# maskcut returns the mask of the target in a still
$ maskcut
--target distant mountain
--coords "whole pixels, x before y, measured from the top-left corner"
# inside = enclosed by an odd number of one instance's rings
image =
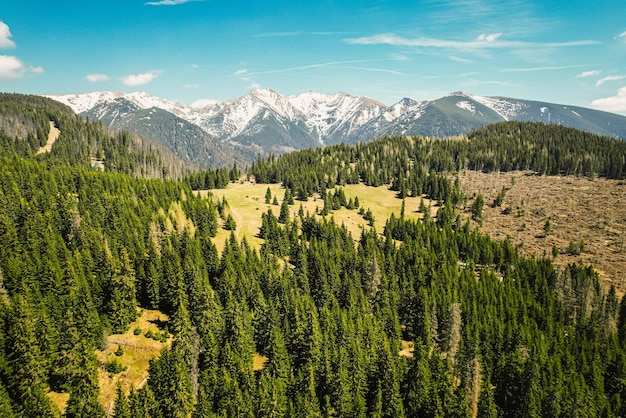
[[[142,102],[123,97],[111,97],[106,100],[98,102],[88,110],[84,110],[81,114],[91,119],[100,119],[105,126],[128,131],[166,147],[171,150],[181,159],[203,168],[230,165],[235,161],[243,165],[255,157],[256,153],[236,148],[230,144],[222,143],[216,138],[212,136],[196,125],[173,113],[175,106],[169,106],[170,111],[157,107],[141,107],[156,104],[166,107],[168,103],[164,101],[160,103],[156,100],[149,100]]]
[[[226,102],[204,101],[190,106],[164,100],[146,93],[118,93],[102,92],[61,96],[48,96],[70,106],[78,113],[103,120],[106,125],[122,128],[146,137],[170,147],[182,158],[189,159],[201,166],[215,166],[217,162],[231,158],[240,161],[250,161],[257,154],[282,153],[305,148],[344,143],[366,142],[385,135],[413,135],[439,137],[462,135],[488,124],[509,120],[534,121],[559,124],[602,135],[626,139],[626,117],[610,113],[578,107],[502,97],[486,97],[457,92],[435,100],[418,101],[406,98],[389,107],[373,99],[345,94],[324,94],[309,92],[293,96],[284,96],[272,89],[256,89],[243,96]]]

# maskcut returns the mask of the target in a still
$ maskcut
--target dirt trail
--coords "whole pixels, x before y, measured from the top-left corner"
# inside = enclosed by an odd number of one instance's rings
[[[60,131],[55,125],[53,121],[50,121],[50,129],[48,137],[48,139],[45,145],[39,149],[36,153],[37,155],[50,152],[52,146],[59,136],[60,135]]]

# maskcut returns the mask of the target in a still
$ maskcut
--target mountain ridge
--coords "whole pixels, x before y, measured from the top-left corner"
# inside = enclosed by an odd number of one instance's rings
[[[82,115],[102,119],[101,114],[118,114],[118,118],[107,120],[111,126],[138,131],[142,130],[127,123],[125,119],[130,118],[139,123],[133,114],[152,108],[158,108],[200,128],[212,138],[215,146],[245,150],[248,155],[276,153],[280,154],[293,150],[344,143],[366,142],[385,135],[405,135],[442,137],[462,135],[488,124],[509,120],[534,121],[559,124],[605,136],[626,139],[626,116],[575,106],[497,96],[481,96],[463,92],[454,92],[438,99],[416,100],[407,97],[390,106],[371,98],[343,93],[327,94],[310,91],[295,95],[285,96],[272,89],[254,89],[247,94],[224,102],[204,100],[188,105],[162,99],[147,93],[98,92],[69,95],[51,95],[45,96],[66,104]]]

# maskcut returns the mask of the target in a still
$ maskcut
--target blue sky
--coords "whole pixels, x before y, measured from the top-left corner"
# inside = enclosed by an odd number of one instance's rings
[[[626,115],[626,2],[620,0],[589,1],[521,0],[506,1],[468,0],[381,0],[253,1],[223,0],[127,0],[53,1],[15,0],[0,4],[0,91],[39,94],[65,94],[98,91],[142,91],[187,104],[206,98],[222,101],[238,97],[256,87],[271,88],[287,96],[311,90],[323,93],[343,92],[371,97],[390,105],[405,97],[421,100],[437,98],[456,90],[481,95],[496,95],[598,108]]]

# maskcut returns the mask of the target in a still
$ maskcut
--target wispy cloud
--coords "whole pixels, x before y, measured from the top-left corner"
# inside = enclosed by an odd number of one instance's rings
[[[303,66],[291,67],[281,69],[277,69],[264,71],[260,71],[247,73],[248,76],[264,75],[306,70],[310,69],[319,68],[335,67],[340,66],[352,64],[374,62],[389,61],[386,59],[369,59],[365,60],[358,60],[340,61],[312,64]]]
[[[184,89],[193,90],[191,89],[196,89],[200,88],[200,84],[184,84],[183,87]]]
[[[619,35],[618,34],[618,38],[620,38],[624,39],[625,43],[626,41],[626,31],[625,31]]]
[[[87,80],[91,82],[100,82],[107,81],[109,80],[109,76],[105,74],[88,74],[86,77]]]
[[[583,78],[595,76],[599,75],[601,71],[599,70],[592,70],[590,71],[586,71],[579,73],[581,74],[576,75],[576,78]]]
[[[473,61],[471,60],[456,56],[449,56],[448,58],[452,61],[463,63],[472,63]]]
[[[626,111],[626,86],[620,88],[617,92],[615,96],[604,98],[597,99],[591,102],[590,106],[594,108],[606,111],[621,112]]]
[[[407,76],[407,74],[400,72],[392,70],[381,68],[364,67],[344,66],[340,66],[340,68],[341,68],[364,71],[377,72],[385,73],[394,75]]]
[[[284,37],[307,36],[344,36],[349,35],[354,33],[352,32],[348,32],[318,31],[320,32],[312,31],[307,32],[305,31],[292,31],[288,32],[278,32],[260,33],[253,36],[258,38],[271,37]]]
[[[536,67],[514,68],[499,69],[498,72],[506,73],[517,72],[524,72],[547,71],[554,71],[566,69],[579,68],[587,65],[568,65],[566,66],[550,66]]]
[[[241,76],[247,73],[249,71],[246,69],[239,69],[234,72],[235,77],[236,76]]]
[[[191,2],[202,2],[207,0],[161,0],[159,1],[154,1],[146,2],[145,5],[156,6],[160,6],[164,5],[169,6],[174,5],[178,5]]]
[[[409,57],[403,54],[398,54],[394,53],[389,55],[392,60],[397,61],[409,61]]]
[[[14,56],[0,55],[0,79],[15,79],[23,77],[25,74],[29,73],[40,74],[44,72],[43,68],[39,66],[34,67],[30,67],[26,65],[18,58]]]
[[[121,78],[122,83],[130,87],[142,85],[149,83],[158,77],[159,73],[158,71],[149,72],[140,74],[132,75],[125,76]]]
[[[613,75],[611,76],[607,76],[601,79],[596,82],[596,86],[599,87],[606,83],[606,82],[619,80],[624,79],[626,78],[626,76],[624,75]]]
[[[443,48],[465,50],[474,50],[504,48],[526,48],[549,47],[565,47],[580,46],[598,44],[598,41],[590,40],[582,40],[563,42],[541,43],[536,43],[521,41],[510,41],[501,39],[502,33],[482,34],[471,40],[453,40],[423,37],[415,38],[410,38],[398,36],[392,33],[388,33],[356,38],[347,38],[342,41],[351,45],[386,45],[406,47]]]
[[[0,21],[0,48],[13,48],[16,46],[14,42],[10,39],[12,36],[10,32],[10,29],[8,25],[2,21]]]

